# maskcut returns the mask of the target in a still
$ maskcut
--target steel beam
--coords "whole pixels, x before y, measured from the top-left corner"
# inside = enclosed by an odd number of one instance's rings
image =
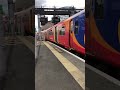
[[[56,8],[35,8],[35,14],[46,15],[71,15],[71,12],[76,11],[80,11],[84,9],[70,9]]]

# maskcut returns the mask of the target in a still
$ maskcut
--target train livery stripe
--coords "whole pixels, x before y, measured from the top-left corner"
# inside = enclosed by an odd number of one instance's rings
[[[84,45],[85,43],[85,33],[84,35]]]
[[[74,32],[73,35],[70,36],[73,38],[73,42],[78,46],[83,49],[85,48],[80,44],[79,43],[76,38]]]
[[[92,37],[94,37],[98,43],[104,47],[105,48],[115,53],[120,54],[120,53],[110,46],[102,37],[96,25],[95,20],[93,15],[90,15],[91,24],[90,22],[91,29],[93,33],[92,32]],[[92,14],[92,13],[91,12],[91,14]]]

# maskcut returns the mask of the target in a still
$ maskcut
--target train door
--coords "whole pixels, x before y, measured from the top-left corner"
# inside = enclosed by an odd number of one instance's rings
[[[73,25],[75,26],[73,28],[74,28],[74,33],[73,33],[74,35],[73,35],[74,40],[73,40],[73,47],[75,50],[79,49],[77,48],[77,45],[76,45],[77,43],[76,43],[76,40],[77,40],[78,43],[78,39],[76,38],[81,37],[79,36],[79,29],[80,29],[80,25],[79,25],[80,24],[78,18],[76,18],[73,20]],[[75,40],[75,39],[77,39]]]
[[[86,14],[85,17],[86,15],[85,20],[85,49],[86,55],[90,55],[91,52],[92,54],[92,47],[91,40],[92,36],[91,35],[90,22],[90,14],[92,7],[92,0],[86,0],[85,5],[86,3],[85,7],[86,5],[85,14]]]
[[[75,38],[78,37],[78,32],[79,34],[78,30],[79,32],[79,24],[78,20],[74,19],[73,19],[70,24],[71,24],[70,28],[71,26],[70,34],[71,32],[70,37],[70,45],[72,49],[77,49],[76,43],[74,42],[76,42]]]
[[[105,36],[103,35],[107,36],[108,35],[110,31],[108,30],[111,30],[107,28],[107,25],[105,25],[106,21],[106,19],[107,21],[108,23],[108,21],[109,20],[109,22],[111,22],[110,19],[108,19],[108,20],[106,18],[105,17],[105,13],[109,11],[104,12],[106,11],[103,9],[107,8],[104,6],[105,2],[104,4],[105,0],[92,0],[91,4],[92,8],[91,9],[93,12],[94,19],[95,25],[94,26],[92,25],[90,27],[92,36],[93,35],[96,33],[94,33],[93,28],[96,24],[96,28],[97,27],[100,34],[102,36]],[[101,57],[100,54],[101,56],[100,50],[98,53],[98,51],[100,47],[98,47],[98,44],[97,46],[95,41],[92,41],[91,45],[92,51],[91,50],[92,55],[96,56],[97,57]],[[90,23],[92,24],[92,18],[91,17]],[[103,37],[104,41],[106,39]],[[96,31],[98,30],[96,29],[94,29]],[[112,26],[110,24],[108,25]],[[91,39],[93,40],[92,37]],[[95,34],[97,35],[97,33]]]
[[[72,50],[73,44],[73,37],[72,39],[73,35],[73,21],[71,19],[70,24],[69,29],[70,27],[69,36],[69,45]]]
[[[111,18],[111,24],[112,22],[111,26],[109,26],[111,30],[111,32],[113,36],[109,38],[112,39],[110,45],[111,43],[111,46],[117,50],[117,52],[118,50],[120,54],[120,0],[110,0],[110,2],[112,5],[111,9],[112,7],[111,11],[110,15],[111,14],[110,20]],[[110,7],[110,6],[109,5],[109,7]],[[107,15],[108,15],[108,14],[107,13]],[[110,33],[110,32],[109,31],[109,33]],[[120,60],[120,59],[119,58],[119,60]]]
[[[58,43],[58,36],[57,33],[58,35],[57,30],[57,26],[55,26],[55,42]]]
[[[76,51],[78,49],[77,42],[78,42],[77,37],[79,37],[79,27],[80,29],[79,25],[78,18],[74,18],[73,21],[73,28],[72,26],[73,30],[72,35],[72,39],[73,43],[72,41],[72,46]]]

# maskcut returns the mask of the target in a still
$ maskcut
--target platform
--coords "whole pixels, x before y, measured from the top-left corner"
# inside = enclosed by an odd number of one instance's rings
[[[36,64],[35,71],[35,90],[83,90],[82,88],[74,78],[65,67],[52,52],[44,43],[41,43],[39,55],[39,57]]]
[[[90,88],[88,89],[91,90],[120,90],[120,81],[116,79],[114,79],[114,78],[110,76],[105,73],[104,73],[101,71],[87,64],[85,66],[85,73],[86,71],[85,75],[86,79],[85,83],[86,87]]]
[[[103,72],[92,66],[85,63],[85,61],[79,57],[78,57],[74,54],[72,54],[68,51],[62,48],[57,45],[47,41],[46,42],[42,42],[41,46],[39,47],[40,49],[39,55],[39,59],[37,60],[36,67],[36,72],[35,70],[36,76],[35,75],[36,85],[36,90],[41,90],[42,87],[42,90],[81,90],[83,87],[86,90],[107,90],[105,89],[114,90],[120,90],[120,81]],[[73,71],[75,65],[76,68],[78,69],[78,71],[76,70],[76,73],[79,73],[79,75],[76,75],[74,74]],[[74,65],[74,66],[73,66],[70,65],[69,62],[71,63]],[[77,88],[77,89],[74,88],[78,87]],[[76,77],[76,76],[77,76],[77,80]],[[85,81],[83,80],[86,79]],[[67,60],[68,62],[66,62]],[[85,87],[84,86],[85,83]],[[74,71],[75,72],[75,70]]]
[[[0,51],[4,54],[0,54],[0,57],[4,57],[0,59],[5,59],[4,66],[8,66],[4,69],[6,69],[6,75],[5,73],[4,84],[2,81],[3,85],[1,86],[5,88],[2,90],[34,90],[34,74],[35,76],[34,69],[34,55],[32,51],[18,38],[17,37],[10,39],[10,37],[5,41],[4,46],[0,47]]]

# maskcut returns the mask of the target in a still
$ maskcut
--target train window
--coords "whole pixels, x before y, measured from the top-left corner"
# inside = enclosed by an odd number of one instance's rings
[[[70,31],[72,34],[73,28],[73,21],[71,21],[70,24]]]
[[[94,14],[96,19],[103,19],[104,15],[104,0],[95,0],[95,10]]]
[[[65,27],[63,25],[59,33],[61,35],[65,35]]]
[[[61,35],[61,29],[59,32],[59,35]]]
[[[75,21],[75,26],[74,33],[77,34],[78,34],[79,26],[78,21],[79,20]]]

